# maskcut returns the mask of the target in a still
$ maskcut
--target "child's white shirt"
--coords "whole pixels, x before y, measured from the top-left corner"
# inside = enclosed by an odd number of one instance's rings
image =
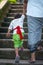
[[[17,27],[17,26],[21,26],[19,27],[23,28],[23,23],[25,16],[23,14],[20,18],[12,20],[10,24],[8,29],[12,30],[13,30],[13,33],[14,34],[18,33],[17,32],[16,33],[17,29],[14,30],[13,29]],[[21,29],[22,32],[25,32],[23,31],[25,30]]]

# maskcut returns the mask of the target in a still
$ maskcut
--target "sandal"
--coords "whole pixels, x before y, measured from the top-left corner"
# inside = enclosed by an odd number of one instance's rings
[[[43,47],[41,46],[40,45],[37,49],[38,51],[42,50]]]
[[[29,60],[30,63],[35,63],[36,61],[35,60],[33,61],[34,60]]]
[[[28,61],[31,63],[35,63],[35,61]]]

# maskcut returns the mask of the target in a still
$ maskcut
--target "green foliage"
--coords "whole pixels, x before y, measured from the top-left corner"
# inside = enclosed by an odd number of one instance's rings
[[[1,3],[2,0],[0,0]]]
[[[16,3],[18,1],[16,0],[8,0],[9,3]]]

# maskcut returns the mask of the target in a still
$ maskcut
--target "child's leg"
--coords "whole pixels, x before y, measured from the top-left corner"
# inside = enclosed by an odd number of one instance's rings
[[[24,51],[22,50],[24,50],[23,44],[23,40],[24,39],[20,40],[20,50]],[[24,37],[24,32],[22,34]]]
[[[15,48],[15,51],[16,57],[19,56],[19,49],[17,48]]]
[[[19,50],[18,51],[19,45],[19,41],[18,40],[19,38],[17,34],[14,34],[13,36],[14,44],[15,52],[16,56],[20,55],[18,54]]]
[[[19,38],[17,34],[15,34],[13,35],[14,45],[16,57],[15,58],[15,62],[18,63],[20,59],[19,54],[19,48],[18,50],[19,46],[19,40],[18,42]]]
[[[15,46],[15,55],[16,53],[15,61],[17,64],[20,60],[19,51],[19,41],[16,40],[15,43],[14,48]]]
[[[23,40],[20,40],[19,50],[23,51],[24,49],[23,44]]]
[[[15,55],[16,53],[15,62],[18,63],[19,63],[20,58],[19,53],[19,49],[17,48],[15,48]]]

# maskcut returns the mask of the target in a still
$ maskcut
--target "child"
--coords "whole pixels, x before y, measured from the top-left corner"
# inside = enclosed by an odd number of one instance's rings
[[[13,30],[13,37],[15,50],[16,57],[15,58],[15,62],[19,62],[20,58],[19,54],[18,53],[18,49],[22,47],[23,43],[24,32],[23,27],[23,23],[25,16],[23,14],[21,17],[21,14],[17,14],[15,17],[15,19],[11,21],[9,28],[8,27],[7,37],[10,36],[10,31]]]

